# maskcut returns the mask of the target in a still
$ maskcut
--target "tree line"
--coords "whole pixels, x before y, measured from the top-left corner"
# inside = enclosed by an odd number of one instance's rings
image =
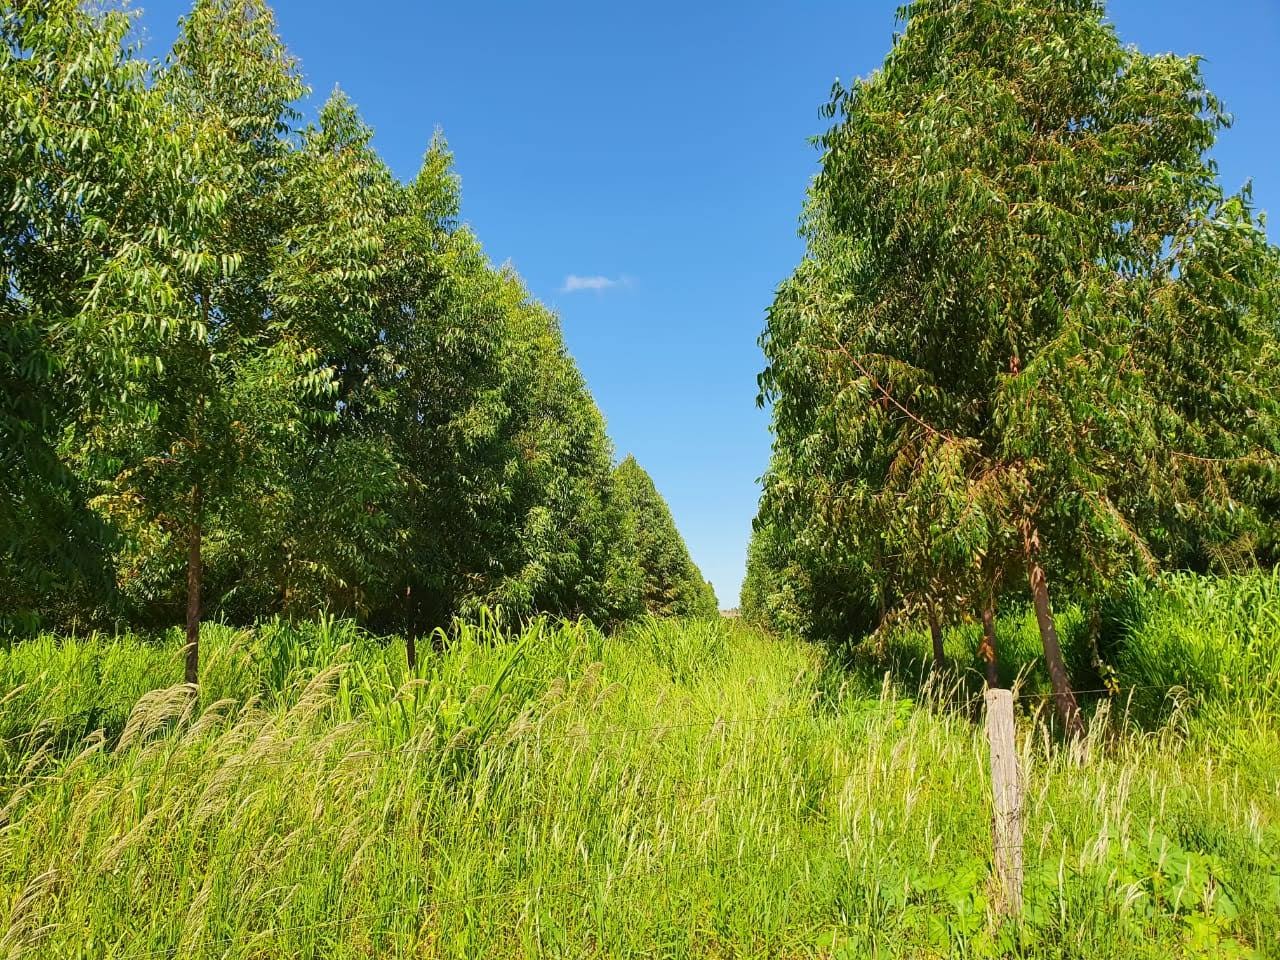
[[[982,620],[981,657],[996,684],[995,611],[1009,600],[1034,605],[1059,719],[1069,733],[1083,723],[1054,629],[1053,597],[1080,597],[1096,611],[1126,577],[1166,568],[1221,570],[1276,561],[1280,542],[1280,260],[1245,190],[1226,193],[1208,151],[1229,118],[1192,56],[1148,55],[1121,43],[1099,0],[915,0],[898,11],[902,26],[881,69],[847,86],[836,85],[823,114],[831,121],[801,219],[806,256],[776,294],[760,341],[768,363],[760,378],[761,402],[771,404],[774,441],[741,598],[745,616],[842,643],[904,620],[929,624],[940,667],[942,627],[960,619]]]
[[[168,57],[149,61],[133,40],[131,15],[70,0],[10,0],[0,6],[0,423],[4,476],[0,499],[0,619],[11,629],[120,620],[145,626],[187,621],[189,681],[197,678],[199,622],[210,610],[236,621],[333,609],[386,629],[426,630],[487,604],[521,617],[539,610],[611,623],[643,614],[714,614],[716,597],[691,560],[661,496],[632,457],[616,467],[602,417],[565,345],[556,317],[533,299],[511,268],[494,269],[459,215],[459,183],[444,139],[431,138],[416,179],[401,183],[377,154],[355,106],[337,90],[310,123],[299,112],[307,90],[263,0],[196,0]]]

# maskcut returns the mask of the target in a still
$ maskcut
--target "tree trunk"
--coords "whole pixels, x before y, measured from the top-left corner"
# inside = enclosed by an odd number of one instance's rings
[[[983,634],[979,647],[979,653],[984,665],[984,669],[987,686],[991,689],[998,689],[1000,685],[998,667],[998,655],[997,638],[995,624],[995,615],[994,600],[988,600],[983,607],[982,614]]]
[[[943,641],[943,636],[936,607],[931,604],[928,608],[928,615],[933,654],[933,665],[935,672],[940,673],[945,672],[947,665]]]
[[[1023,532],[1030,585],[1047,668],[1049,672],[1055,709],[1068,737],[1074,739],[1083,736],[1085,730],[1082,716],[1067,673],[1053,619],[1045,573],[1038,560],[1039,544],[1038,533],[1028,521],[1023,523]]]
[[[1101,609],[1096,601],[1090,609],[1088,636],[1091,664],[1098,679],[1112,696],[1117,692],[1114,685],[1116,675],[1103,658],[1100,649],[1101,619]]]
[[[193,686],[198,683],[199,669],[199,640],[203,575],[202,562],[202,535],[203,491],[198,475],[191,491],[191,513],[187,547],[187,586],[185,682]],[[200,448],[201,416],[204,406],[204,396],[200,393],[190,413],[190,437],[192,454],[196,456]],[[210,319],[210,293],[206,285],[200,289],[200,305],[204,328],[208,332]],[[208,344],[197,348],[197,356],[203,355],[204,363],[208,362]]]
[[[876,627],[873,634],[876,638],[875,649],[876,656],[882,659],[887,655],[887,633],[885,629],[887,614],[887,605],[884,590],[879,590],[878,595],[878,610]]]
[[[415,627],[415,619],[412,612],[411,595],[411,587],[406,585],[405,594],[405,610],[406,650],[408,670],[412,673],[416,668],[417,661]]]
[[[193,517],[188,532],[187,585],[185,672],[185,683],[195,685],[198,681],[199,651],[199,638],[201,611],[202,569],[201,543],[202,533],[202,490],[198,483],[192,492]]]

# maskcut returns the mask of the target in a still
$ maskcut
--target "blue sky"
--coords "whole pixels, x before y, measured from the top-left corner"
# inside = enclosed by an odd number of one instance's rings
[[[607,419],[619,456],[631,451],[650,472],[723,606],[736,605],[758,488],[769,454],[767,415],[753,404],[761,358],[756,342],[772,292],[802,254],[795,228],[805,187],[817,164],[808,138],[824,129],[818,111],[835,79],[865,75],[880,64],[892,41],[896,0],[685,2],[413,2],[409,0],[274,0],[282,35],[301,63],[318,103],[339,83],[376,131],[376,147],[402,179],[412,177],[434,128],[444,129],[462,177],[463,211],[495,262],[512,261],[536,296],[560,313],[567,341]],[[1112,0],[1108,12],[1124,40],[1144,50],[1202,54],[1210,86],[1237,118],[1215,152],[1225,184],[1234,189],[1252,177],[1259,207],[1280,211],[1280,0]],[[185,0],[136,0],[155,56],[170,45]]]

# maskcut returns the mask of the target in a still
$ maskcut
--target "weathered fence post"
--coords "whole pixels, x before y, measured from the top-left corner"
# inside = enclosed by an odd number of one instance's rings
[[[1022,784],[1015,744],[1013,701],[1011,691],[1003,689],[988,689],[985,695],[987,736],[989,742],[994,811],[993,824],[994,858],[997,886],[995,906],[999,916],[1016,917],[1021,914],[1023,873],[1022,856],[1022,805],[1023,799]]]

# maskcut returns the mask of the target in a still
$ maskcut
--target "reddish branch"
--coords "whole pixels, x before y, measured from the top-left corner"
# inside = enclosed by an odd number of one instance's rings
[[[927,423],[896,399],[890,392],[834,335],[832,341],[840,352],[848,359],[882,396],[885,400],[926,431],[948,442],[954,443],[958,442],[955,438]]]

